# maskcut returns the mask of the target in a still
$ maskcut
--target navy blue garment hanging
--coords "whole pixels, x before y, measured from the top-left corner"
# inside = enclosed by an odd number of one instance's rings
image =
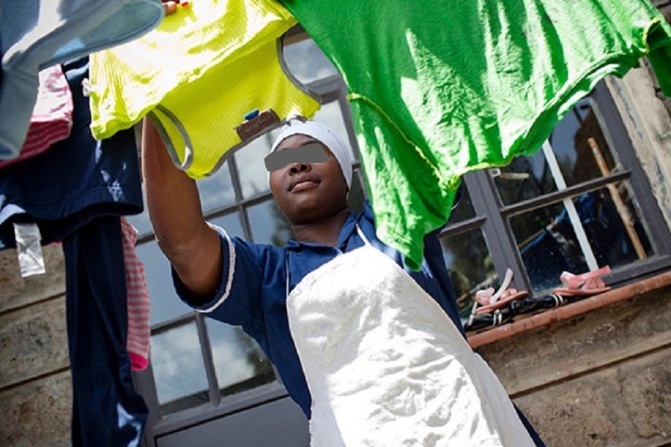
[[[126,349],[127,331],[127,297],[120,216],[142,212],[143,206],[137,147],[133,130],[123,130],[107,140],[95,141],[91,135],[88,98],[83,94],[83,83],[88,75],[88,60],[85,58],[62,65],[73,96],[73,127],[68,138],[52,145],[48,150],[32,158],[0,169],[0,249],[15,247],[13,222],[37,223],[42,236],[42,245],[62,240],[66,264],[66,295],[67,325],[73,393],[72,446],[109,447],[140,446],[148,413],[146,405],[133,386],[130,360]]]
[[[72,435],[72,447],[105,447],[140,446],[148,411],[143,399],[136,393],[132,380],[130,359],[126,351],[127,317],[125,271],[124,267],[120,216],[105,216],[96,218],[62,241],[66,264],[66,298],[68,339],[73,386]]]

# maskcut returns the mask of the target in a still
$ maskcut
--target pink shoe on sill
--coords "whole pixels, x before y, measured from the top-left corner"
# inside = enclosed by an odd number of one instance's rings
[[[606,286],[601,276],[608,274],[612,271],[608,265],[599,269],[581,274],[577,275],[564,271],[560,277],[563,287],[554,289],[552,293],[564,296],[589,296],[602,293],[611,289],[611,286]]]
[[[500,309],[504,307],[509,303],[514,300],[526,297],[529,293],[526,291],[518,291],[513,288],[509,288],[512,279],[513,273],[511,269],[507,269],[506,274],[502,283],[496,293],[492,287],[476,292],[475,297],[475,301],[482,306],[474,310],[474,315],[479,315],[490,312],[496,309]]]

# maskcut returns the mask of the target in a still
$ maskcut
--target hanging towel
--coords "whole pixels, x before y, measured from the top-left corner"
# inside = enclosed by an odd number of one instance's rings
[[[199,0],[165,18],[159,27],[141,38],[127,44],[91,56],[91,91],[92,131],[96,138],[105,138],[136,123],[149,112],[166,143],[175,164],[193,178],[201,178],[217,170],[232,152],[257,136],[245,141],[235,130],[249,112],[272,109],[279,120],[263,130],[279,126],[288,117],[294,115],[312,116],[319,107],[319,101],[303,90],[283,71],[279,37],[298,22],[279,2],[271,0]]]
[[[30,158],[46,150],[53,144],[69,136],[73,121],[72,116],[73,107],[72,96],[67,81],[60,65],[56,65],[40,71],[37,98],[30,120],[28,134],[18,157],[10,160],[0,161],[0,168],[4,167],[16,162]]]
[[[570,1],[542,0],[429,0],[416,2],[406,0],[374,1],[346,0],[319,2],[304,0],[282,0],[343,76],[348,87],[354,123],[380,239],[407,255],[409,265],[420,265],[423,236],[447,221],[461,176],[470,171],[509,163],[516,156],[535,153],[560,119],[607,74],[622,75],[648,55],[665,93],[671,95],[671,27],[648,0],[580,0]]]
[[[148,366],[150,345],[150,302],[144,266],[137,254],[135,249],[138,233],[136,229],[123,215],[121,221],[126,281],[128,315],[127,348],[131,362],[131,369],[136,370],[144,370]]]
[[[160,0],[22,0],[13,2],[0,1],[0,54],[2,58],[2,81],[0,85],[0,114],[3,118],[0,122],[0,159],[10,159],[17,156],[25,140],[38,90],[38,74],[41,69],[85,56],[92,52],[125,42],[139,36],[157,25],[165,13]]]

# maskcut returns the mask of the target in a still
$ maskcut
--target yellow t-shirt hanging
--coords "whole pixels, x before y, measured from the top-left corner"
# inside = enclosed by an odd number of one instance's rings
[[[166,17],[155,30],[134,41],[91,55],[90,81],[91,129],[95,138],[102,139],[133,125],[149,114],[163,135],[175,164],[193,178],[201,178],[214,172],[234,150],[246,144],[236,130],[250,111],[272,109],[280,121],[269,126],[277,126],[291,115],[312,116],[320,106],[315,96],[295,84],[282,68],[280,37],[298,21],[280,4],[273,0],[196,0]]]

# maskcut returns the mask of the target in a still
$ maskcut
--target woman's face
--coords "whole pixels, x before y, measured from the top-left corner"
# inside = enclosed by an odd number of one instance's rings
[[[332,216],[347,207],[347,186],[338,161],[328,148],[311,137],[303,135],[294,135],[282,141],[278,146],[276,151],[295,149],[315,142],[321,145],[326,151],[329,159],[322,163],[292,163],[282,168],[270,172],[270,188],[278,206],[287,219],[294,225],[303,225]]]

